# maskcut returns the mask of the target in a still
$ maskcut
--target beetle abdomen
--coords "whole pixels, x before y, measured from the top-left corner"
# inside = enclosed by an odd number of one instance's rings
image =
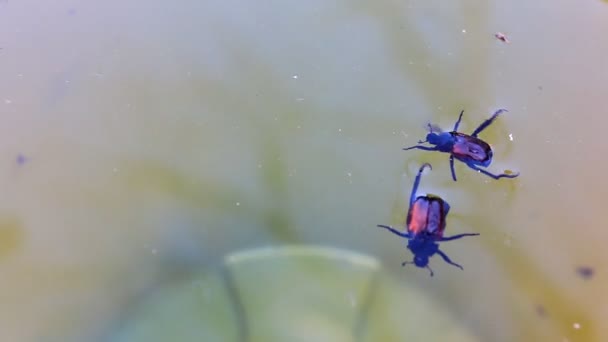
[[[465,162],[472,161],[478,164],[490,164],[492,157],[492,150],[489,144],[480,139],[464,134],[456,132],[453,132],[455,139],[452,152],[456,158]]]

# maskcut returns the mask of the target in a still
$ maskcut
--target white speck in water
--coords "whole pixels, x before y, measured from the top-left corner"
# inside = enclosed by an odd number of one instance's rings
[[[157,254],[157,249],[152,249],[151,252],[154,256],[155,255]]]
[[[415,63],[413,61],[409,61],[408,63],[409,65],[413,65]]]
[[[262,164],[258,164],[257,166],[260,170],[262,168]]]
[[[64,81],[66,84],[71,82],[68,80],[64,80]]]
[[[21,74],[17,74],[18,77],[23,77],[23,74],[19,73]]]
[[[299,125],[298,124],[296,128],[299,129],[302,127]]]
[[[274,121],[277,121],[278,119],[278,117],[274,117]]]
[[[11,104],[12,102],[12,100],[8,99],[6,99],[4,100],[5,104]]]
[[[406,138],[407,139],[408,138],[408,134],[407,134],[403,131],[401,131],[401,132],[405,139]]]
[[[467,33],[466,29],[462,29],[462,33],[465,34]]]
[[[356,307],[357,303],[355,295],[351,292],[350,291],[347,295],[348,299],[350,303],[352,308]]]
[[[581,326],[579,323],[574,323],[573,326],[573,328],[578,330],[579,328],[580,330]]]
[[[342,132],[342,129],[340,128],[339,127],[338,132]]]
[[[304,98],[300,97],[295,99],[297,100],[296,101],[300,102],[304,101]]]
[[[352,177],[352,173],[351,172],[347,172],[347,176],[350,177]]]
[[[510,141],[513,141],[513,135],[511,134],[509,134],[509,137]]]
[[[118,172],[118,168],[114,167],[113,170],[114,173],[117,173]]]
[[[240,202],[236,202],[236,206],[240,206]]]
[[[298,79],[298,75],[293,75],[292,78],[294,79]]]

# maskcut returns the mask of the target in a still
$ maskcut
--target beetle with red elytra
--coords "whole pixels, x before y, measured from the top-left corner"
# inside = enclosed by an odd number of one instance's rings
[[[386,229],[399,236],[408,239],[407,247],[414,255],[413,261],[403,261],[402,266],[413,264],[420,268],[428,268],[432,277],[434,274],[432,270],[428,265],[429,258],[436,254],[440,255],[446,263],[456,266],[462,270],[462,266],[454,262],[443,252],[439,248],[438,242],[442,242],[454,240],[467,236],[476,236],[480,233],[468,233],[460,234],[448,237],[443,236],[446,226],[446,218],[450,209],[449,204],[439,197],[432,195],[416,196],[417,189],[419,185],[422,173],[426,167],[432,170],[431,164],[425,163],[420,168],[414,182],[409,202],[409,207],[406,222],[406,227],[407,231],[403,232],[386,225],[378,225],[378,227]]]

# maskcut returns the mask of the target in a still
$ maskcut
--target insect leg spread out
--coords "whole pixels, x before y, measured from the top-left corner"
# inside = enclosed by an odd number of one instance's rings
[[[449,162],[452,179],[457,182],[457,179],[454,164],[454,158],[466,164],[470,168],[484,174],[497,180],[501,178],[516,178],[520,174],[511,172],[508,173],[494,174],[488,171],[481,169],[481,167],[487,167],[491,164],[493,153],[491,146],[477,136],[493,123],[500,114],[509,111],[501,108],[495,111],[492,116],[484,121],[469,135],[457,131],[461,122],[463,116],[464,110],[461,111],[457,120],[454,125],[454,130],[451,132],[442,132],[438,129],[436,133],[431,124],[428,125],[430,131],[424,141],[420,140],[417,145],[405,148],[402,150],[421,149],[419,150],[444,152],[450,154]],[[428,143],[433,146],[423,146],[422,143]]]
[[[412,261],[403,261],[402,266],[413,264],[420,268],[427,268],[430,272],[430,276],[435,274],[428,264],[431,257],[436,254],[439,254],[445,262],[463,270],[462,266],[454,262],[443,252],[439,248],[438,242],[455,240],[467,236],[476,236],[480,234],[476,233],[470,233],[460,234],[449,237],[443,237],[443,232],[445,228],[445,222],[449,209],[449,204],[439,197],[430,195],[417,196],[417,192],[420,182],[422,173],[426,167],[433,169],[430,164],[424,163],[420,168],[413,183],[412,189],[409,201],[409,205],[406,228],[406,232],[400,231],[390,226],[384,225],[376,225],[379,227],[387,230],[398,236],[408,239],[407,247],[415,257]]]

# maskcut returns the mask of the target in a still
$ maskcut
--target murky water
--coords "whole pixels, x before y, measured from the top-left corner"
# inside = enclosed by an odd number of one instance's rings
[[[344,248],[377,257],[396,282],[423,292],[481,341],[606,341],[608,336],[602,322],[608,315],[604,211],[606,162],[602,159],[608,146],[599,129],[608,123],[604,101],[608,79],[608,5],[605,1],[467,2],[421,1],[265,1],[119,1],[85,2],[0,1],[0,303],[0,336],[7,341],[107,341],[120,323],[132,317],[150,292],[216,267],[228,253],[266,245],[319,244]],[[412,178],[422,162],[433,163],[433,171],[424,176],[420,190],[442,196],[453,207],[447,222],[449,233],[480,232],[481,237],[450,242],[441,248],[464,267],[464,272],[432,258],[435,275],[432,279],[425,270],[400,267],[401,262],[411,257],[403,241],[375,227],[377,223],[403,225]],[[422,139],[429,121],[449,130],[461,109],[465,110],[461,130],[468,133],[499,107],[510,110],[480,135],[495,148],[492,172],[520,171],[519,179],[494,181],[457,163],[458,183],[451,181],[447,154],[400,150]],[[595,269],[588,280],[575,271],[583,265]],[[417,314],[414,308],[402,307],[402,318]],[[502,31],[511,42],[500,42],[493,35]]]

